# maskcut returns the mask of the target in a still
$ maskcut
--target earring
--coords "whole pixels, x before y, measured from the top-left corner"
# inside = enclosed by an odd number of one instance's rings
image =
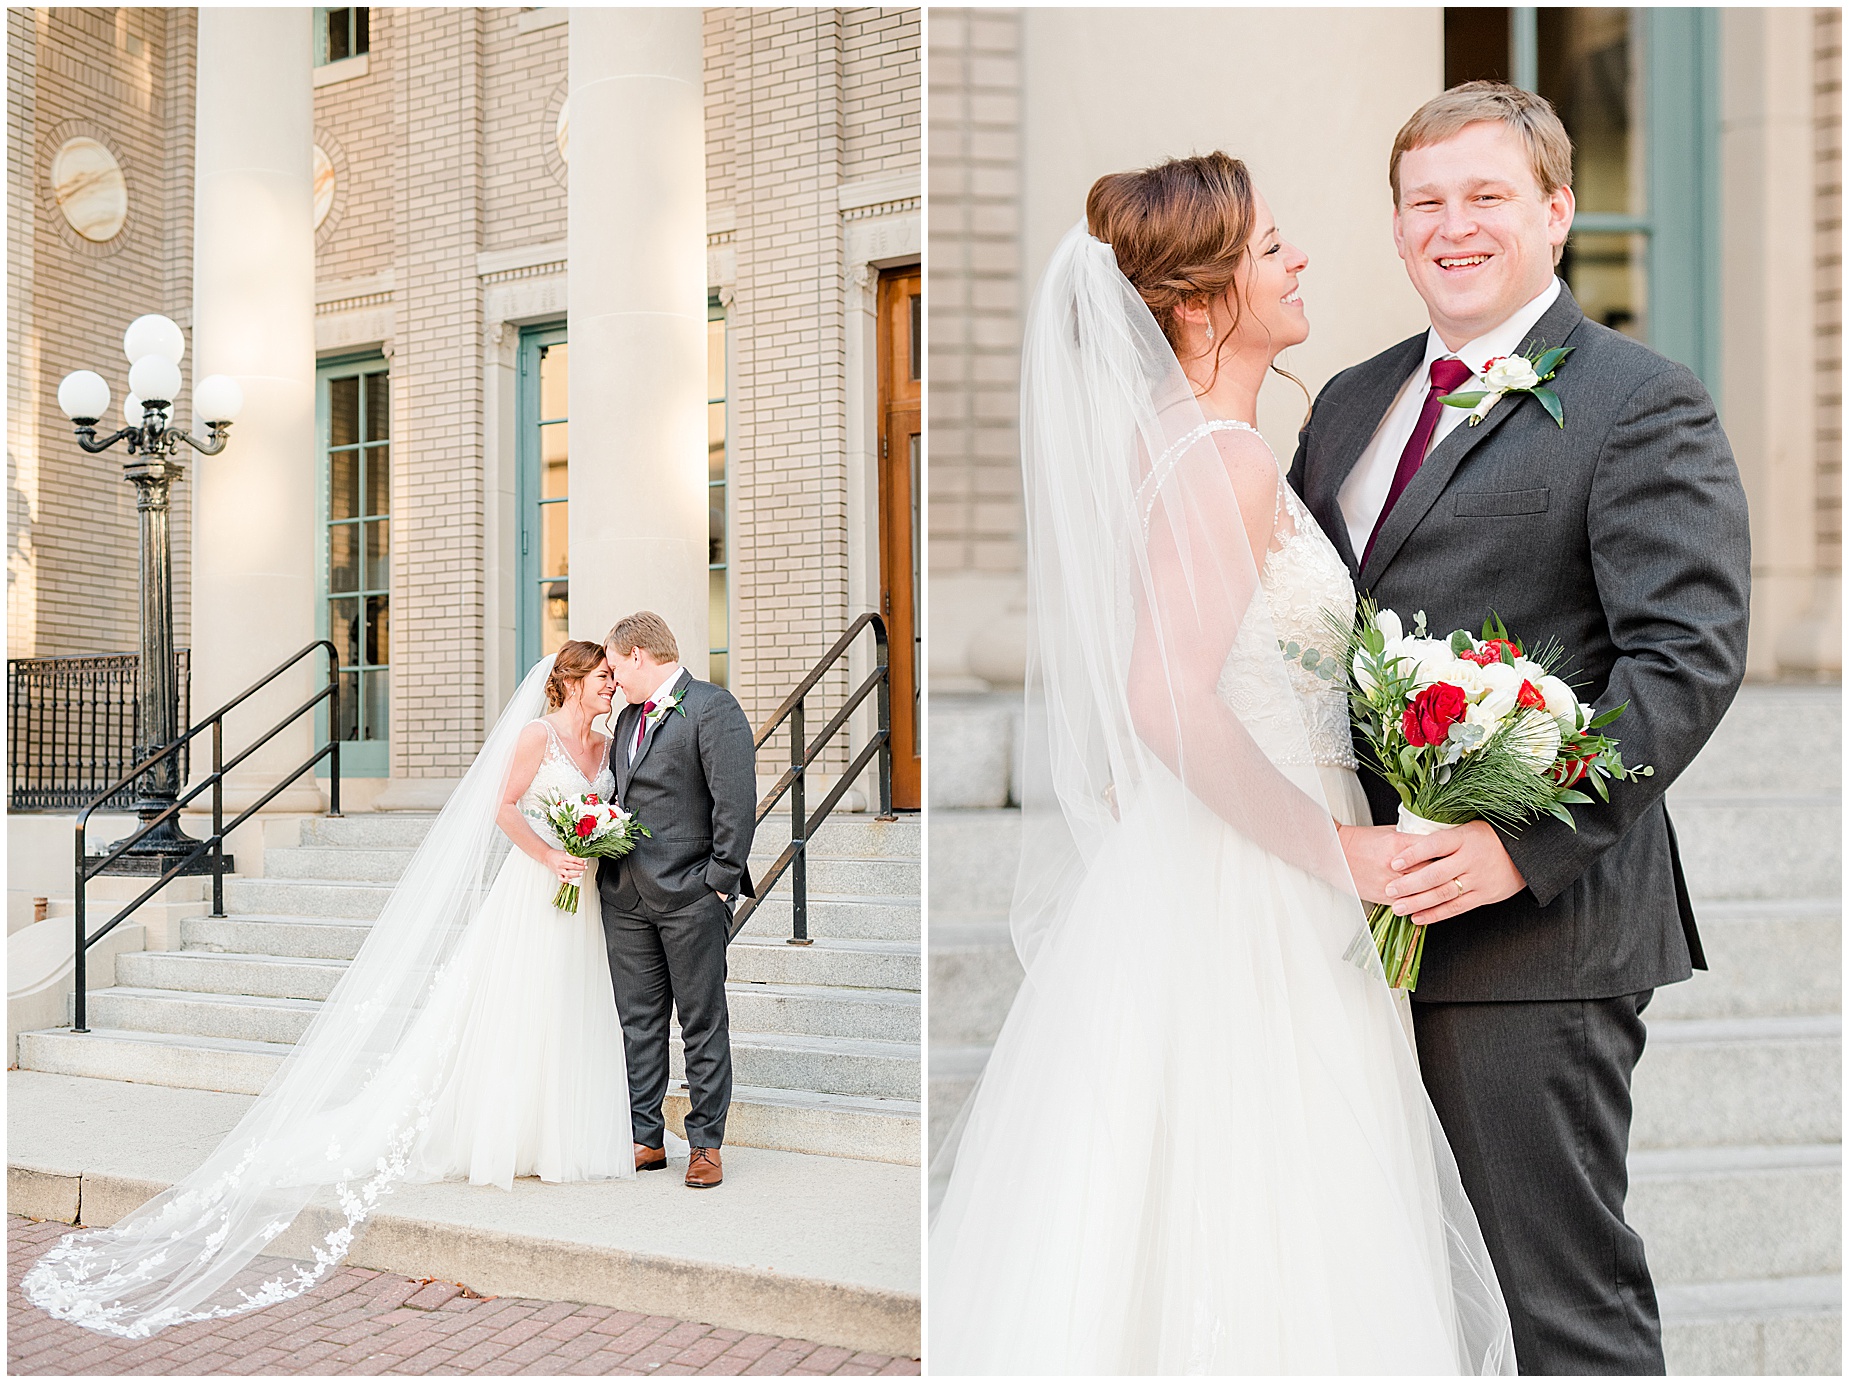
[[[1206,335],[1207,341],[1211,344],[1215,338],[1215,332],[1210,315],[1206,323]]]

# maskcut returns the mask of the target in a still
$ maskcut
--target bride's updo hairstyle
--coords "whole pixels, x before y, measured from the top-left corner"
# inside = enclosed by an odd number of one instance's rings
[[[1179,359],[1181,348],[1178,307],[1225,294],[1234,318],[1214,344],[1214,371],[1216,378],[1222,354],[1237,330],[1243,308],[1238,295],[1226,293],[1244,259],[1254,230],[1255,202],[1251,177],[1245,163],[1217,150],[1209,154],[1167,160],[1150,168],[1107,175],[1094,182],[1086,202],[1087,228],[1092,236],[1112,247],[1118,267],[1144,300]],[[1304,389],[1300,380],[1273,364],[1273,370]]]
[[[1218,151],[1210,154],[1169,160],[1147,169],[1106,175],[1095,182],[1086,200],[1087,225],[1091,235],[1111,246],[1119,268],[1149,307],[1172,347],[1180,349],[1177,307],[1222,294],[1232,283],[1254,229],[1254,200],[1249,172],[1243,162]],[[1231,304],[1236,329],[1240,306],[1234,294]],[[1221,336],[1221,346],[1233,333],[1231,328]]]
[[[571,685],[580,682],[606,660],[603,645],[579,640],[569,640],[560,647],[545,687],[549,707],[553,710],[561,708],[567,698]]]

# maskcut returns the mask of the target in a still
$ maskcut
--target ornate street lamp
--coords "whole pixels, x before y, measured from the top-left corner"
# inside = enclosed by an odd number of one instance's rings
[[[96,430],[110,403],[110,387],[98,373],[84,370],[66,376],[58,388],[59,405],[74,424],[77,442],[86,452],[100,453],[126,440],[123,475],[136,489],[139,521],[141,610],[138,710],[141,743],[134,750],[137,762],[172,742],[180,735],[173,635],[172,559],[169,529],[169,486],[185,472],[177,451],[181,442],[207,456],[224,450],[230,425],[243,406],[242,388],[229,376],[213,375],[199,382],[193,392],[194,411],[210,431],[205,442],[168,423],[168,415],[182,382],[179,366],[186,345],[179,325],[156,313],[137,318],[124,333],[124,351],[130,362],[129,391],[122,408],[125,427],[98,441]],[[162,874],[199,843],[181,832],[176,812],[122,857],[110,872]],[[173,805],[181,788],[178,755],[167,758],[144,776],[135,809],[144,826]],[[212,860],[204,851],[186,872],[210,872]]]

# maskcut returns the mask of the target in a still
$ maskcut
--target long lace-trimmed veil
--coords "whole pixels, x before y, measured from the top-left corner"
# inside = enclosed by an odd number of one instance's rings
[[[1309,737],[1278,644],[1246,521],[1271,534],[1285,511],[1278,466],[1251,438],[1210,426],[1169,342],[1112,253],[1079,223],[1057,245],[1033,300],[1024,343],[1021,416],[1031,629],[1021,763],[1022,852],[1009,923],[1028,986],[1035,985],[1036,961],[1074,910],[1092,862],[1103,856],[1145,799],[1176,815],[1174,839],[1186,838],[1191,823],[1212,818],[1355,901],[1303,918],[1328,966],[1340,967],[1363,918],[1309,748]],[[1474,1219],[1408,1053],[1400,1092],[1414,1121],[1431,1120],[1448,1251],[1459,1357],[1484,1372],[1512,1371],[1506,1314]],[[969,1100],[932,1166],[933,1199],[948,1185],[975,1098]],[[1161,919],[1125,907],[1123,945],[1135,948]],[[1238,695],[1222,695],[1222,678],[1236,644],[1241,651]]]
[[[479,911],[510,845],[495,820],[520,731],[545,710],[549,656],[529,670],[390,895],[358,953],[258,1099],[201,1167],[112,1227],[68,1234],[24,1275],[26,1297],[54,1316],[106,1333],[137,1338],[176,1323],[235,1314],[307,1292],[345,1256],[362,1224],[401,1179],[430,1107],[433,1064],[396,1059],[414,1034],[418,1051],[438,1051],[444,1037],[419,1028],[461,938]]]

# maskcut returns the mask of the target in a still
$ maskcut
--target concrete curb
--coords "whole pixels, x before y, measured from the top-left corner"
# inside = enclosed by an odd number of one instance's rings
[[[921,1301],[917,1295],[795,1276],[775,1271],[696,1261],[381,1213],[366,1226],[346,1259],[352,1265],[405,1275],[460,1282],[477,1293],[584,1302],[902,1357],[918,1357],[921,1334]],[[8,1211],[31,1218],[100,1227],[114,1223],[171,1184],[107,1173],[73,1173],[8,1164]],[[303,1216],[329,1213],[312,1207]]]

